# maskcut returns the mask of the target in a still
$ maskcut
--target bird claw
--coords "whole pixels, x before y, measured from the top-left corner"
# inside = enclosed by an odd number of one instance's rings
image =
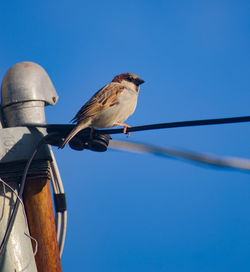
[[[124,134],[127,134],[127,136],[130,136],[131,133],[126,131],[128,130],[127,129],[131,127],[129,126],[124,126],[123,131]]]
[[[129,136],[130,136],[130,132],[127,132],[127,129],[132,127],[126,124],[120,123],[116,123],[115,125],[119,126],[123,126],[123,133],[128,135]]]

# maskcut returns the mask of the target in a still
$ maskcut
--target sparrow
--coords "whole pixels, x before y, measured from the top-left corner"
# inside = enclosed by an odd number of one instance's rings
[[[127,130],[130,126],[124,123],[123,123],[129,116],[133,114],[136,108],[138,95],[140,86],[144,81],[136,75],[132,73],[124,73],[114,77],[112,81],[106,85],[93,95],[91,99],[84,104],[71,121],[72,122],[77,124],[75,128],[71,131],[64,141],[60,147],[62,148],[80,131],[90,126],[92,134],[94,128],[104,128],[116,126],[123,126],[124,128],[123,132],[126,134]]]

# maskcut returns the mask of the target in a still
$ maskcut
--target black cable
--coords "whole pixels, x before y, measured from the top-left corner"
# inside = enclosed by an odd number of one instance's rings
[[[132,127],[127,129],[127,132],[143,131],[147,130],[151,130],[167,128],[189,127],[196,126],[210,125],[239,123],[246,122],[250,122],[250,116],[245,116],[241,117],[222,118],[210,119],[200,120],[184,121],[176,122],[164,123],[148,125],[138,126]],[[100,134],[116,134],[123,133],[123,129],[106,129],[104,130],[95,130],[95,133]]]
[[[138,126],[128,128],[126,132],[132,132],[150,130],[160,129],[167,128],[176,128],[185,127],[200,126],[209,125],[228,124],[237,123],[250,122],[250,116],[240,116],[242,117],[219,118],[212,119],[196,120],[186,121],[172,122],[155,124]],[[32,127],[46,127],[48,134],[56,132],[63,135],[67,135],[76,125],[72,124],[34,124],[30,123],[25,125]],[[95,129],[95,134],[116,134],[123,133],[123,129]],[[91,128],[87,128],[82,131],[85,131],[88,136]]]
[[[16,217],[18,209],[20,202],[18,198],[17,197],[14,208],[7,226],[7,228],[0,246],[0,259],[1,259],[5,251],[6,246],[13,227]],[[44,144],[46,139],[52,135],[47,135],[43,137],[35,147],[29,159],[26,164],[23,174],[20,187],[18,194],[19,197],[22,198],[23,193],[26,179],[28,171],[29,168],[31,163],[39,148]]]
[[[95,129],[93,135],[96,143],[93,143],[93,139],[91,140],[90,138],[91,128],[89,127],[80,131],[71,142],[70,147],[76,150],[90,149],[94,151],[106,151],[111,134],[119,134],[123,133],[124,129]],[[198,120],[184,121],[164,123],[155,124],[138,126],[127,128],[127,133],[131,132],[151,130],[167,128],[174,128],[189,127],[209,125],[228,124],[237,123],[250,122],[250,116],[242,116],[240,117],[221,118]],[[48,134],[54,134],[54,137],[51,137],[49,144],[60,147],[62,145],[63,141],[67,135],[78,125],[70,124],[31,124],[25,124],[29,127],[42,127],[46,128]],[[87,144],[91,141],[91,145]],[[100,137],[105,137],[101,140]]]

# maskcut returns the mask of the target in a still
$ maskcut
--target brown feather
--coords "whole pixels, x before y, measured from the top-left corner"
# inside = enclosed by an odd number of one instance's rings
[[[78,125],[72,129],[72,130],[61,145],[60,148],[64,148],[65,146],[77,133],[85,128],[87,128],[90,124],[91,123],[90,120],[87,121]]]
[[[74,118],[71,120],[75,123],[78,123],[83,122],[88,119],[94,116],[100,112],[108,108],[113,106],[118,103],[118,98],[120,94],[124,91],[124,87],[119,84],[112,82],[111,82],[98,91],[78,112]]]
[[[134,83],[135,86],[137,86],[137,92],[139,89],[139,85],[145,82],[133,73],[126,73],[115,76],[111,83],[106,85],[96,93],[94,95],[84,106],[80,109],[72,120],[73,123],[77,123],[77,125],[70,133],[66,138],[61,147],[62,148],[80,131],[85,128],[92,125],[96,117],[98,118],[98,114],[105,110],[119,103],[118,97],[122,94],[126,87],[120,84],[123,80]]]

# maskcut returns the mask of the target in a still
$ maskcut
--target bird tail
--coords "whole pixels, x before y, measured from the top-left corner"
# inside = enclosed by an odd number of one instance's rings
[[[69,134],[61,145],[60,148],[64,148],[67,143],[80,131],[86,128],[90,125],[91,122],[90,121],[86,121],[88,122],[80,123],[75,127],[74,128]]]

